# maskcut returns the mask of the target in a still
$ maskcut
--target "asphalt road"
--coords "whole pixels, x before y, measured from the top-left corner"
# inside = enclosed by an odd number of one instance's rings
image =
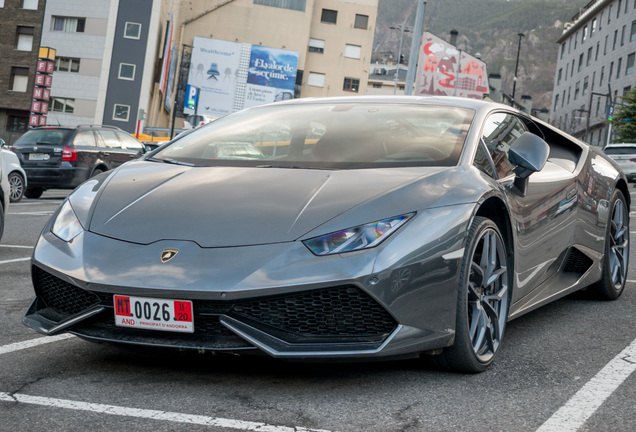
[[[21,325],[21,319],[33,296],[28,259],[42,226],[67,193],[48,190],[42,198],[10,205],[0,251],[0,431],[237,431],[247,430],[277,432],[315,430],[338,431],[453,431],[457,430],[520,431],[550,430],[611,431],[636,430],[636,314],[636,265],[630,270],[629,283],[618,302],[595,302],[576,295],[565,298],[510,323],[498,360],[487,372],[477,375],[461,375],[427,369],[416,361],[378,363],[314,364],[284,362],[263,357],[238,357],[127,348],[89,343],[72,336],[44,337]]]

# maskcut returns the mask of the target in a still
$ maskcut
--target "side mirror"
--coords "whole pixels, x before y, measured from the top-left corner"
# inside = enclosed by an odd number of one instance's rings
[[[1,138],[0,139],[0,148],[4,148],[6,145],[5,141]]]
[[[529,132],[524,132],[511,146],[508,154],[509,160],[517,166],[515,172],[518,178],[525,179],[533,173],[542,169],[547,161],[549,155],[550,149],[549,145],[540,137]]]

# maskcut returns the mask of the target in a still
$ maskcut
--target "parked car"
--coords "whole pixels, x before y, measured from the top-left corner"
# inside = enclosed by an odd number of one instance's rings
[[[501,348],[507,322],[575,291],[586,290],[589,296],[617,300],[627,284],[630,198],[627,181],[616,163],[596,149],[538,119],[505,105],[464,98],[399,96],[295,99],[247,109],[180,136],[146,156],[85,183],[73,192],[44,227],[31,259],[35,297],[22,322],[48,336],[66,331],[87,340],[244,354],[264,354],[283,359],[387,359],[423,356],[442,367],[465,372],[481,372],[491,365]],[[274,134],[277,152],[222,155],[213,148],[218,143],[247,143],[258,149],[271,143]],[[596,203],[592,208],[581,204],[589,197]]]
[[[183,126],[184,129],[187,130],[193,129],[211,122],[215,119],[211,116],[203,115],[196,115],[188,115],[184,121]]]
[[[0,151],[0,238],[1,240],[4,228],[4,223],[10,199],[9,198],[9,186],[8,177],[4,167],[4,152]],[[0,146],[4,146],[4,140],[0,139]]]
[[[3,169],[7,174],[9,185],[9,190],[10,202],[15,203],[20,201],[24,195],[26,188],[26,174],[22,167],[16,154],[8,149],[6,145],[2,142],[0,145],[1,151],[3,155]]]
[[[636,143],[619,143],[615,144],[609,144],[604,149],[605,154],[616,161],[623,171],[629,181],[633,182],[636,181]]]
[[[24,195],[28,198],[38,198],[48,188],[73,189],[86,180],[100,173],[105,172],[142,155],[145,151],[144,146],[132,136],[116,127],[104,126],[79,126],[74,128],[53,126],[33,129],[19,138],[11,148],[17,155],[27,175],[28,186]]]

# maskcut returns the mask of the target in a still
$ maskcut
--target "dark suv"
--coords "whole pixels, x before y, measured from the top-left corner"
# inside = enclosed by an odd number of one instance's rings
[[[142,144],[129,134],[115,127],[103,126],[79,126],[75,128],[63,127],[44,127],[31,130],[15,142],[11,149],[18,155],[21,164],[27,175],[28,187],[25,193],[26,198],[39,198],[47,188],[72,189],[91,177],[114,168],[143,154],[144,148]]]

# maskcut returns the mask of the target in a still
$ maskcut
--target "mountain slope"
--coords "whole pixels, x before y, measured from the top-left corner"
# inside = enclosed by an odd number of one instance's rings
[[[502,90],[511,94],[519,38],[518,33],[524,33],[521,46],[516,95],[527,94],[533,96],[533,108],[550,108],[558,48],[555,42],[562,32],[563,23],[569,21],[588,0],[428,0],[425,12],[425,29],[444,39],[449,41],[449,32],[454,29],[459,32],[457,47],[473,55],[480,53],[483,61],[487,63],[488,73],[500,73],[502,77]],[[374,59],[395,59],[401,31],[388,28],[392,26],[397,27],[405,21],[407,26],[413,28],[418,0],[379,0],[378,16],[374,42]],[[407,59],[410,49],[411,33],[407,32],[404,37],[403,52]]]

